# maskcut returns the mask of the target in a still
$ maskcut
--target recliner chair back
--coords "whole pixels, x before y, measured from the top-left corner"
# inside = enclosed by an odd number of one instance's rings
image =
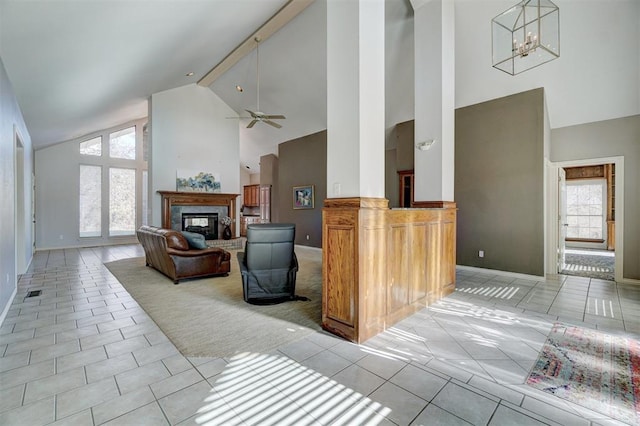
[[[283,223],[272,223],[270,224],[250,224],[247,229],[247,239],[244,253],[237,253],[243,280],[243,292],[245,301],[252,303],[275,303],[286,300],[294,299],[296,273],[298,266],[294,250],[295,232],[295,224]]]

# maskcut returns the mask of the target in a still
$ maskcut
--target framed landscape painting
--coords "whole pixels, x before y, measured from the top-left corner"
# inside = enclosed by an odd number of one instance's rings
[[[305,185],[303,186],[297,186],[293,187],[293,209],[314,209],[314,185]]]
[[[216,173],[205,172],[190,170],[178,169],[176,172],[176,191],[181,192],[197,192],[220,193],[221,189],[220,175]]]

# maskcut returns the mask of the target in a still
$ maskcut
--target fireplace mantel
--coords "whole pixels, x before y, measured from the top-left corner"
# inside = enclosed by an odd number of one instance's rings
[[[172,221],[171,214],[171,207],[175,205],[186,206],[227,206],[229,215],[232,219],[231,229],[234,236],[236,235],[236,226],[235,219],[237,215],[236,208],[236,198],[241,194],[219,193],[193,192],[157,191],[161,196],[162,200],[161,209],[162,227],[170,230]]]

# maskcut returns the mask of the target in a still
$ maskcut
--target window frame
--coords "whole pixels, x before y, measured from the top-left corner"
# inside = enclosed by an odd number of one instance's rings
[[[143,177],[145,172],[148,176],[148,162],[145,154],[147,150],[146,143],[144,139],[144,130],[147,124],[147,119],[145,118],[100,131],[78,140],[77,150],[79,157],[79,164],[91,166],[102,166],[102,181],[101,208],[102,212],[101,223],[101,237],[87,236],[80,237],[80,226],[79,203],[77,207],[78,214],[76,227],[78,239],[83,245],[99,244],[125,243],[137,241],[135,233],[124,235],[110,235],[110,172],[110,168],[131,169],[135,170],[135,192],[136,206],[135,229],[139,228],[144,222],[148,223],[148,219],[150,214],[149,210],[152,200],[143,201],[143,195],[150,196],[148,188],[141,188],[145,183]],[[109,154],[110,134],[133,127],[135,130],[135,159],[112,158]],[[80,144],[98,137],[102,138],[101,156],[80,154]],[[80,191],[79,171],[77,193],[79,198]],[[148,211],[142,211],[146,205]]]
[[[568,189],[569,185],[574,187],[588,185],[594,186],[597,185],[602,187],[601,208],[601,221],[600,225],[601,229],[601,238],[566,237],[565,241],[569,243],[574,243],[577,245],[583,245],[587,247],[604,247],[607,240],[607,182],[606,178],[590,178],[586,179],[577,179],[567,180],[566,185]],[[569,221],[568,216],[583,216],[592,217],[596,215],[584,215],[570,214],[567,210],[567,222]],[[569,207],[567,202],[567,209]]]

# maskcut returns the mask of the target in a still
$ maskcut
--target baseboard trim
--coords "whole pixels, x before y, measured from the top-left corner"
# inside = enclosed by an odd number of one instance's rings
[[[624,278],[620,281],[617,282],[619,283],[628,284],[640,286],[640,280],[632,279],[628,278]]]
[[[305,249],[309,249],[322,252],[322,248],[318,247],[308,246],[299,244],[295,244],[295,248],[298,249],[298,248]]]
[[[498,275],[511,277],[537,281],[547,279],[543,276],[538,276],[526,274],[497,270],[485,268],[474,267],[462,265],[456,265],[457,269],[465,270],[480,273],[485,273]]]
[[[124,245],[139,244],[137,238],[127,239],[128,240],[105,242],[100,242],[80,244],[75,244],[62,246],[46,247],[37,247],[35,252],[44,251],[60,250],[71,249],[77,249],[99,247],[108,247],[120,245]]]
[[[6,305],[3,310],[2,314],[0,316],[0,327],[2,326],[4,321],[13,302],[17,293],[17,284],[16,282],[16,286]]]

